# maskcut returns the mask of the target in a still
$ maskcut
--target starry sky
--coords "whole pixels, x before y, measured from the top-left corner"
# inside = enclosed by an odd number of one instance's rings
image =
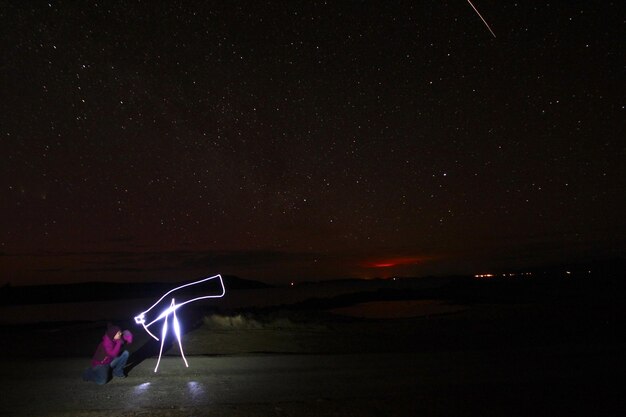
[[[0,166],[0,283],[29,284],[92,281],[151,281],[184,280],[221,273],[278,284],[293,281],[469,273],[625,256],[626,245],[625,54],[626,15],[622,1],[529,2],[482,0],[472,1],[494,31],[495,38],[466,0],[391,1],[4,1],[0,1],[1,65]]]

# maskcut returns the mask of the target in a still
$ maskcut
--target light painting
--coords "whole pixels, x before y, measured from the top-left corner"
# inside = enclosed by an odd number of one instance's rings
[[[187,304],[204,299],[220,298],[225,295],[225,287],[223,281],[222,276],[220,274],[179,286],[167,292],[156,301],[151,307],[134,317],[136,323],[142,325],[146,332],[154,339],[161,342],[157,363],[154,372],[157,372],[159,366],[168,329],[168,320],[171,315],[174,331],[180,350],[182,358],[187,368],[189,366],[183,351],[181,336],[181,328],[176,313],[178,309]],[[146,323],[146,315],[158,305],[171,294],[184,288],[198,285],[218,279],[221,290],[220,294],[214,295],[205,295],[191,298],[182,302],[177,303],[172,295],[170,305],[164,310],[153,320]],[[161,339],[154,335],[148,328],[161,320],[163,320],[163,324],[161,330]]]

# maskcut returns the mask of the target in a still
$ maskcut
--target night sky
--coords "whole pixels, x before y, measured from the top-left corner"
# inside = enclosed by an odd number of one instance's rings
[[[622,2],[564,1],[558,2],[472,1],[496,34],[495,39],[467,1],[254,1],[27,1],[0,1],[1,64],[0,159],[0,283],[23,284],[93,281],[145,281],[186,280],[222,273],[274,283],[353,277],[361,278],[469,273],[625,256],[626,250],[626,170],[625,7]]]

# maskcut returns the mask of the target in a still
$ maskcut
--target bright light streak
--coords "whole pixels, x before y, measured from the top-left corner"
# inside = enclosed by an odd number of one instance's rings
[[[494,38],[497,36],[495,34],[487,22],[480,13],[470,0],[468,0],[468,2],[483,22],[489,31],[490,31]]]
[[[162,330],[162,336],[160,348],[159,355],[156,366],[154,372],[157,372],[160,362],[166,334],[167,334],[168,326],[167,318],[166,318],[163,325]]]
[[[185,305],[195,301],[214,298],[222,298],[226,293],[222,277],[219,274],[214,276],[195,281],[175,288],[167,292],[154,303],[151,307],[134,317],[135,322],[142,325],[148,334],[158,341],[160,340],[147,328],[160,320],[163,320],[163,325],[161,333],[161,344],[157,363],[154,372],[157,372],[161,358],[168,327],[168,319],[171,314],[175,335],[177,339],[182,357],[187,367],[189,366],[183,351],[181,336],[180,324],[176,315],[176,310]],[[173,296],[169,307],[166,309],[153,320],[146,324],[146,314],[158,305],[164,298],[178,290],[191,286],[201,284],[215,279],[218,279],[221,287],[221,293],[216,295],[207,295],[192,298],[181,303],[177,304]]]
[[[186,367],[188,367],[189,366],[184,354],[181,340],[181,336],[180,327],[176,314],[175,309],[173,312],[173,321],[175,334],[177,338],[182,358],[185,363]],[[175,304],[173,299],[171,304]]]

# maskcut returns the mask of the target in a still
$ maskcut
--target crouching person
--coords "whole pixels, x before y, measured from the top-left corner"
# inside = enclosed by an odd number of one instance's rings
[[[119,327],[109,323],[105,333],[93,356],[91,366],[83,372],[83,380],[95,382],[100,385],[107,383],[111,378],[111,374],[115,377],[126,378],[124,371],[129,355],[128,350],[121,350],[125,342],[132,343],[132,334],[126,329],[123,333]]]

